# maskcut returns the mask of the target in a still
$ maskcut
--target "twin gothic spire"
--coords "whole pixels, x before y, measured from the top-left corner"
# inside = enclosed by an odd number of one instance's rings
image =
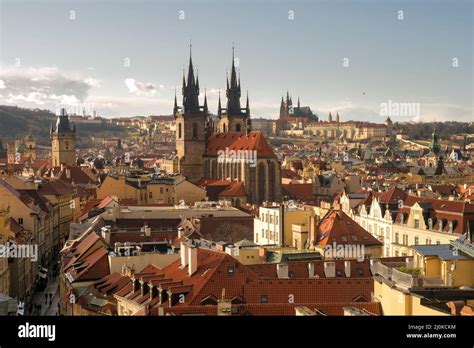
[[[192,47],[190,44],[190,55],[187,80],[183,69],[182,94],[183,98],[182,105],[183,106],[182,111],[188,113],[196,113],[203,112],[208,113],[207,96],[205,92],[203,107],[199,105],[199,94],[200,94],[198,73],[194,74],[194,68],[192,60]],[[219,94],[218,115],[220,115],[224,112],[230,115],[250,115],[248,92],[247,93],[246,107],[241,109],[240,99],[241,95],[240,76],[237,78],[234,53],[234,46],[232,52],[232,65],[230,82],[228,78],[226,78],[227,86],[226,93],[227,101],[226,110],[221,107],[220,91]],[[174,111],[175,114],[180,108],[178,106],[176,92],[175,90]]]

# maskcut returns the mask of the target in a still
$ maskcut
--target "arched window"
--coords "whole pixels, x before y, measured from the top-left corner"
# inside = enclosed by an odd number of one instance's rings
[[[178,139],[181,139],[182,135],[182,125],[180,122],[178,125]]]
[[[236,130],[237,132],[241,132],[241,125],[242,124],[238,123],[236,125]]]

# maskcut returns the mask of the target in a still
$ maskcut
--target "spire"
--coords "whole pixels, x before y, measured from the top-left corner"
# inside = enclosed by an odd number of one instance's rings
[[[208,111],[207,98],[207,91],[205,88],[204,103],[204,107],[203,105],[204,111],[207,115]]]
[[[198,76],[199,70],[197,67],[196,80],[196,88],[199,94],[199,80]]]
[[[174,107],[173,111],[175,115],[176,114],[178,110],[177,100],[176,89],[175,87],[175,92],[174,103]]]
[[[247,116],[250,115],[249,100],[248,89],[247,91],[246,106],[246,112]]]
[[[183,108],[184,112],[193,112],[195,113],[200,111],[199,104],[199,81],[195,79],[194,73],[194,69],[192,61],[192,46],[190,43],[190,54],[188,71],[187,84],[184,75],[183,71]]]
[[[182,88],[182,92],[183,96],[185,95],[186,87],[185,74],[185,70],[183,66],[183,73]]]
[[[227,78],[227,88],[226,92],[227,100],[227,106],[226,110],[228,115],[237,115],[242,113],[240,101],[241,94],[240,85],[240,76],[237,80],[237,76],[235,64],[235,49],[233,44],[232,51],[232,61],[230,81]]]
[[[299,110],[300,107],[300,99],[298,95],[298,99],[297,106]]]
[[[219,117],[222,113],[221,100],[221,98],[220,91],[219,89],[218,105],[218,115]]]

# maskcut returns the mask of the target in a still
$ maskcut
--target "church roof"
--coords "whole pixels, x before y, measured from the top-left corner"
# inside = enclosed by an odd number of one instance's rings
[[[219,194],[219,196],[226,197],[245,197],[246,195],[245,186],[243,182],[239,181],[235,182],[234,182],[230,185],[223,191]]]
[[[251,151],[256,150],[258,157],[275,157],[275,154],[272,148],[268,143],[266,139],[261,132],[253,131],[246,134],[238,132],[214,133],[209,138],[206,151],[206,155],[214,156],[218,155],[218,151],[235,150],[233,151],[244,150]]]

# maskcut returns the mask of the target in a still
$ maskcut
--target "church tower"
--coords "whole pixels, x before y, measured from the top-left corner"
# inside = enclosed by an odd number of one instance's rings
[[[187,81],[183,70],[182,93],[182,107],[178,106],[176,94],[174,104],[174,115],[176,123],[176,150],[178,171],[192,182],[197,182],[203,177],[204,171],[203,161],[202,157],[206,151],[206,141],[210,131],[209,117],[209,113],[207,105],[207,97],[205,94],[203,107],[199,105],[199,80],[197,75],[195,78],[190,45],[190,54]]]
[[[75,165],[75,148],[76,132],[75,125],[69,121],[69,118],[64,108],[63,108],[60,115],[58,117],[55,125],[52,124],[50,132],[52,144],[52,152],[51,154],[53,167],[58,167],[62,164],[71,166]]]
[[[36,161],[37,156],[36,155],[36,141],[31,132],[30,132],[28,136],[26,137],[24,142],[25,146],[25,157],[32,161]]]
[[[227,99],[227,104],[225,110],[221,106],[220,96],[219,99],[218,111],[219,121],[218,129],[220,133],[231,132],[237,132],[248,133],[250,130],[250,114],[248,94],[247,95],[246,107],[242,109],[240,102],[241,93],[240,76],[237,80],[237,75],[235,66],[234,49],[233,47],[232,58],[231,78],[229,83],[228,77],[226,77],[227,83],[226,95]]]

